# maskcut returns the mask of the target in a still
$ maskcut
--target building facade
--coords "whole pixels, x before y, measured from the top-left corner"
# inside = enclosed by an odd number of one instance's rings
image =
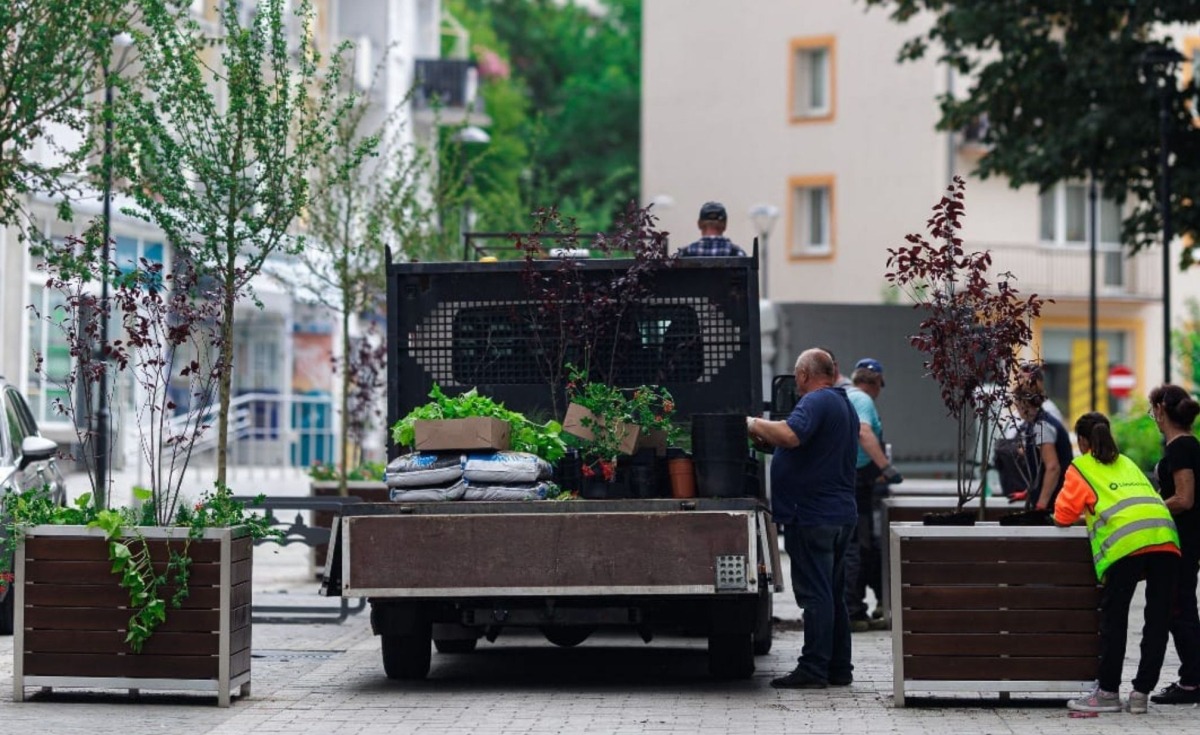
[[[992,250],[996,272],[1012,271],[1021,291],[1053,299],[1036,325],[1031,356],[1048,364],[1048,390],[1073,415],[1090,402],[1088,366],[1089,227],[1087,181],[1067,181],[1042,194],[1034,187],[1011,188],[1006,180],[969,176],[982,152],[976,130],[936,132],[938,94],[961,93],[968,87],[931,54],[921,61],[897,63],[898,48],[929,25],[928,16],[899,26],[883,11],[849,1],[797,2],[790,0],[648,0],[644,3],[642,198],[653,203],[674,246],[694,240],[698,207],[710,198],[726,203],[731,239],[747,246],[758,236],[763,288],[772,301],[814,304],[886,304],[904,300],[885,281],[887,249],[902,246],[905,234],[923,231],[928,212],[955,175],[967,177],[965,241],[969,250]],[[1098,202],[1099,373],[1119,364],[1130,367],[1136,379],[1135,395],[1143,395],[1163,377],[1162,251],[1126,256],[1116,242],[1122,212],[1113,201]],[[1200,297],[1197,275],[1175,271],[1172,276],[1172,323],[1181,324],[1186,299]],[[768,234],[757,231],[749,210],[759,204],[773,205],[780,214]],[[1174,34],[1192,69],[1200,42],[1200,28],[1182,29]],[[1102,387],[1101,410],[1116,408]]]

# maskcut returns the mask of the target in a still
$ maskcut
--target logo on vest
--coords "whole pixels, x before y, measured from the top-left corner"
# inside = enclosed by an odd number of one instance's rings
[[[1120,483],[1112,482],[1109,486],[1110,490],[1117,490],[1123,487],[1143,487],[1148,485],[1148,483],[1144,481],[1132,481]]]

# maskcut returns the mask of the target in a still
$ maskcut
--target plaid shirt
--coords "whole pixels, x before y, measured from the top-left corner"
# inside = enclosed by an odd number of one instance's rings
[[[733,243],[727,238],[723,236],[706,236],[680,250],[680,255],[684,257],[699,256],[745,256],[748,254],[743,249]]]

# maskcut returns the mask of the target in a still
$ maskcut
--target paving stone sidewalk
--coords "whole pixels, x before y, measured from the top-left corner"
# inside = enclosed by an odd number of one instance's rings
[[[1069,719],[1060,696],[1039,698],[1016,695],[1005,705],[992,696],[964,695],[954,703],[897,709],[892,702],[890,639],[886,631],[855,634],[855,685],[819,691],[776,691],[768,680],[791,669],[803,642],[790,592],[776,595],[776,614],[781,620],[771,655],[757,659],[758,670],[749,681],[717,682],[707,678],[703,642],[683,639],[657,640],[647,646],[633,635],[598,635],[575,649],[555,648],[536,635],[506,635],[466,655],[435,655],[429,681],[403,684],[389,681],[383,675],[377,641],[371,634],[365,612],[337,625],[255,625],[252,696],[221,710],[213,697],[147,693],[134,700],[122,692],[88,691],[36,693],[25,703],[12,702],[12,638],[0,640],[0,733],[63,735],[119,731],[126,735],[157,732],[239,734],[491,733],[946,733],[1190,733],[1200,727],[1200,708],[1152,706],[1148,716],[1106,715],[1088,719]],[[265,546],[256,552],[256,601],[260,604],[319,603],[303,549],[273,553]],[[1136,655],[1140,626],[1140,608],[1132,615],[1130,653]],[[1171,681],[1178,662],[1170,651],[1163,680]],[[1133,661],[1127,662],[1126,682],[1132,677]]]

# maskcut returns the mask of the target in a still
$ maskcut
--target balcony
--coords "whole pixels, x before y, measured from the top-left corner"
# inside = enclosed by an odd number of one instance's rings
[[[419,121],[429,124],[437,122],[444,125],[455,125],[463,123],[485,125],[490,122],[482,112],[482,100],[478,95],[478,77],[476,67],[467,59],[416,59],[415,64],[413,101],[415,114]]]
[[[1063,299],[1085,299],[1089,296],[1090,254],[1086,246],[1049,246],[1037,244],[978,244],[968,249],[990,250],[993,258],[993,273],[1011,272],[1017,280],[1016,287],[1024,294],[1036,293],[1046,298]],[[1162,293],[1161,256],[1153,251],[1142,251],[1133,256],[1110,245],[1101,245],[1097,258],[1097,293],[1100,298],[1111,299],[1152,300],[1161,299]]]

